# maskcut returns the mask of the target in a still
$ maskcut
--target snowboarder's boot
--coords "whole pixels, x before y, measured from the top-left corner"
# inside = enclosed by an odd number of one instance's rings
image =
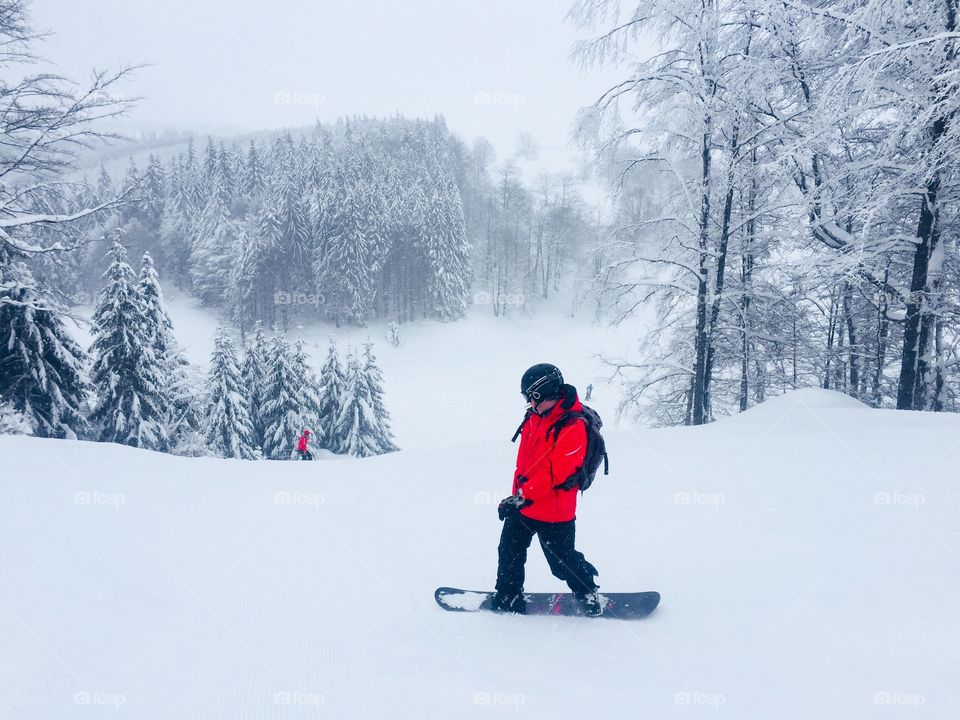
[[[497,612],[526,614],[526,603],[523,594],[504,593],[499,591],[494,594],[490,604],[491,610]]]
[[[577,594],[576,597],[577,604],[581,615],[589,617],[595,617],[601,615],[603,610],[599,595],[598,590],[594,589],[584,594]]]

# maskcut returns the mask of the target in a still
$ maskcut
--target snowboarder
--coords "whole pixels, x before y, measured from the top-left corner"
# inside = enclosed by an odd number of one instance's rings
[[[592,396],[593,386],[591,382],[587,387],[586,390],[586,394],[584,400],[586,401],[590,401]]]
[[[527,551],[535,534],[538,538],[552,573],[566,582],[575,595],[582,615],[597,616],[603,611],[594,578],[599,573],[575,547],[575,520],[578,487],[558,488],[583,467],[587,444],[586,426],[583,421],[570,421],[560,429],[552,427],[566,412],[582,412],[582,406],[572,385],[565,384],[560,370],[554,365],[543,363],[531,367],[522,376],[521,391],[528,404],[528,410],[520,429],[521,437],[511,495],[500,503],[498,510],[503,526],[498,550],[499,560],[495,594],[492,601],[492,609],[503,612],[525,613],[523,589]]]
[[[301,460],[313,460],[312,453],[309,451],[308,446],[309,438],[311,433],[309,429],[304,429],[298,441],[297,451],[300,456]]]

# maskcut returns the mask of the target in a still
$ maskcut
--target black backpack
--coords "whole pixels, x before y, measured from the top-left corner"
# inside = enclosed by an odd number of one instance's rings
[[[567,411],[546,431],[554,434],[555,441],[562,429],[577,419],[583,420],[586,426],[587,446],[583,465],[562,483],[555,487],[565,489],[577,488],[582,492],[589,488],[593,483],[602,461],[604,468],[604,475],[609,475],[609,464],[605,446],[605,442],[600,431],[603,423],[598,413],[590,407],[583,405],[583,412]],[[511,442],[515,442],[530,415],[528,411],[513,437]]]

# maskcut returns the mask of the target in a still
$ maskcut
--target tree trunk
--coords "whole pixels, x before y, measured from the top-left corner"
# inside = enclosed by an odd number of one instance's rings
[[[695,361],[692,400],[692,411],[691,424],[700,425],[707,421],[706,394],[708,390],[706,378],[709,335],[707,324],[708,265],[710,205],[710,186],[711,164],[710,144],[712,121],[710,115],[705,115],[701,154],[702,166],[701,209],[699,227],[699,278],[698,282],[695,339]]]
[[[858,350],[857,334],[852,309],[852,287],[848,281],[843,284],[843,308],[848,338],[848,344],[847,351],[849,367],[849,380],[848,391],[851,396],[857,397],[859,393],[860,381],[859,367],[857,354]]]
[[[927,184],[921,202],[921,210],[917,233],[918,242],[915,250],[910,292],[906,310],[903,347],[897,404],[898,409],[922,409],[925,402],[925,384],[920,377],[922,367],[921,362],[924,340],[929,337],[929,326],[925,321],[929,300],[926,296],[929,289],[929,265],[936,238],[937,204],[940,182],[938,174]],[[937,121],[934,131],[934,143],[945,131],[945,123]]]

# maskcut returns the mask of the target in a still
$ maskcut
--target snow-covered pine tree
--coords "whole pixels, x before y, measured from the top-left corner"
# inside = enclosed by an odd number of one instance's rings
[[[354,352],[349,351],[347,360],[346,383],[339,415],[336,424],[336,434],[340,439],[340,452],[358,457],[366,457],[382,453],[378,431],[378,422],[373,406],[373,400],[360,360]]]
[[[230,189],[230,179],[225,173],[225,166],[217,160],[218,155],[214,150],[211,170],[211,184],[210,193],[198,222],[193,241],[190,262],[190,274],[194,289],[204,303],[219,304],[227,295],[231,273],[238,251],[240,228],[232,210],[233,200]]]
[[[322,407],[319,382],[311,366],[305,350],[303,340],[299,337],[296,342],[292,359],[296,375],[300,378],[300,403],[304,420],[304,428],[310,428],[312,435],[311,440],[318,443],[322,444],[326,434],[326,424],[322,418]]]
[[[110,175],[103,164],[101,164],[96,187],[96,194],[97,204],[106,202],[111,198],[115,197],[116,193],[112,179]]]
[[[400,449],[395,445],[390,425],[390,415],[385,406],[384,399],[383,378],[382,373],[377,365],[371,342],[366,342],[364,346],[364,354],[362,370],[362,377],[367,387],[367,391],[376,422],[372,429],[380,454],[391,452]]]
[[[249,406],[232,341],[226,329],[221,327],[217,332],[208,381],[208,394],[209,402],[205,421],[207,446],[220,457],[253,460],[259,453],[254,441]]]
[[[265,185],[264,169],[257,146],[253,140],[251,140],[242,168],[242,172],[240,180],[240,190],[242,194],[251,199],[256,198],[262,191]]]
[[[320,446],[335,452],[341,452],[342,440],[338,434],[337,422],[342,404],[346,384],[346,380],[334,339],[331,335],[326,359],[321,369],[319,379],[319,406],[318,415],[326,431]]]
[[[245,351],[241,371],[242,378],[248,402],[252,429],[252,442],[257,448],[261,448],[264,435],[263,410],[263,403],[266,397],[265,392],[267,373],[267,345],[261,321],[257,321],[254,326],[252,339]]]
[[[122,222],[125,226],[142,219],[143,211],[143,196],[142,177],[135,160],[131,155],[127,170],[122,181],[122,190],[128,193],[127,198],[137,201],[125,203],[120,209],[120,215]]]
[[[143,218],[149,231],[155,235],[159,229],[163,213],[166,195],[166,179],[163,167],[158,157],[151,153],[146,170],[143,175],[141,192],[143,197]]]
[[[444,168],[438,181],[433,184],[433,196],[429,205],[428,226],[424,244],[424,248],[430,267],[429,293],[434,312],[443,320],[453,320],[461,318],[465,314],[469,292],[471,276],[469,264],[470,250],[464,220],[462,203],[455,179],[450,171]]]
[[[100,440],[159,450],[167,450],[169,445],[166,424],[168,400],[166,393],[164,373],[151,345],[151,338],[145,336],[142,319],[142,307],[133,271],[127,262],[126,252],[119,240],[115,240],[110,253],[111,263],[105,274],[106,284],[100,293],[92,321],[94,339],[90,350],[93,356],[92,379],[96,400],[91,419]]]
[[[84,375],[87,356],[70,335],[60,317],[63,311],[44,295],[25,264],[0,262],[0,401],[8,403],[28,425],[30,432],[39,436],[73,438],[85,432],[88,426],[84,416],[89,388]]]
[[[358,195],[359,184],[343,187],[330,201],[320,232],[324,238],[314,254],[314,267],[317,287],[323,288],[325,301],[324,310],[339,326],[344,320],[361,325],[369,318],[373,290],[367,262],[368,240],[364,233],[363,202]]]
[[[297,441],[303,429],[307,427],[300,399],[300,383],[288,342],[281,334],[277,333],[271,340],[268,353],[268,371],[265,396],[262,406],[262,418],[264,429],[263,448],[265,457],[274,460],[289,460],[293,458]]]
[[[198,424],[199,418],[189,379],[189,364],[180,351],[173,332],[173,325],[164,303],[158,275],[149,252],[143,256],[138,288],[142,311],[143,332],[146,340],[152,348],[163,378],[165,393],[168,433],[171,440]]]
[[[191,249],[191,239],[193,235],[193,208],[190,195],[190,188],[185,168],[181,161],[173,164],[170,174],[169,193],[163,208],[163,212],[160,222],[159,241],[162,252],[163,265],[168,279],[172,278],[176,281],[178,288],[184,288],[189,282],[188,272]]]

